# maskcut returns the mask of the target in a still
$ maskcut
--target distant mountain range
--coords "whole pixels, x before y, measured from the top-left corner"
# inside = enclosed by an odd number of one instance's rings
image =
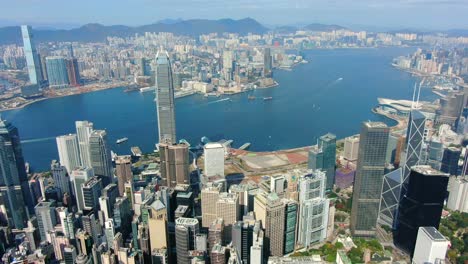
[[[342,26],[336,25],[330,25],[315,23],[307,25],[302,29],[312,31],[327,32],[336,30],[340,30],[347,29],[347,28]]]
[[[252,18],[247,18],[238,20],[228,19],[213,20],[201,19],[192,19],[188,20],[176,19],[164,19],[152,24],[132,27],[131,26],[117,25],[107,26],[94,23],[71,29],[58,29],[39,27],[32,29],[36,42],[61,41],[92,42],[104,42],[108,36],[128,37],[147,32],[171,32],[178,35],[184,35],[196,37],[202,34],[213,33],[237,33],[241,35],[245,35],[249,33],[254,33],[261,34],[271,30],[282,33],[293,33],[300,30],[327,32],[335,30],[349,29],[339,25],[331,25],[315,23],[304,26],[280,26],[273,29],[269,29]],[[0,28],[0,45],[5,44],[22,44],[22,38],[19,25]],[[468,29],[453,29],[455,30],[439,31],[450,36],[468,36]],[[415,30],[403,30],[393,32],[401,32],[410,31],[416,33],[431,33],[429,32],[418,32]]]
[[[248,18],[237,20],[230,19],[210,20],[202,19],[180,20],[163,20],[152,24],[134,27],[120,25],[106,26],[99,24],[87,24],[78,28],[67,30],[35,30],[33,27],[33,33],[37,42],[58,41],[95,42],[100,42],[105,41],[108,36],[128,37],[137,34],[143,34],[146,32],[171,32],[178,35],[197,36],[209,33],[222,33],[226,32],[244,35],[248,33],[256,33],[261,34],[267,32],[268,29],[254,19]],[[0,28],[0,44],[22,44],[22,39],[19,26],[8,27]]]

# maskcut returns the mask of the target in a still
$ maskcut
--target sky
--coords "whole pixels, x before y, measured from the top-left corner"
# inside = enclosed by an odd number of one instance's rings
[[[415,29],[433,29],[468,28],[468,0],[0,0],[1,13],[0,20],[0,25],[12,25],[26,23],[38,26],[72,27],[90,23],[99,23],[107,25],[113,25],[117,24],[134,26],[152,23],[165,19],[181,19],[204,18],[208,19],[231,18],[236,19],[251,17],[268,26],[283,25],[298,25],[312,23],[337,24],[350,27],[360,27],[365,26],[392,29],[410,28]]]

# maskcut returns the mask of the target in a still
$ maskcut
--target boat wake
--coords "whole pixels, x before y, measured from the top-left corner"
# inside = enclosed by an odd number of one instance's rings
[[[30,143],[41,142],[53,140],[57,137],[45,137],[47,138],[43,138],[31,139],[21,140],[21,143],[24,144]]]
[[[217,103],[230,100],[230,98],[223,98],[225,99],[215,100],[217,101],[208,102],[206,105],[214,104]]]
[[[339,78],[337,79],[334,81],[333,81],[326,86],[329,87],[335,85],[339,83],[343,80],[343,78]]]

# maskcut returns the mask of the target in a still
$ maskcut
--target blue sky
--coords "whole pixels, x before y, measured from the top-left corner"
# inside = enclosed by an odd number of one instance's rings
[[[138,25],[146,24],[168,18],[180,18],[184,19],[197,18],[217,19],[222,18],[237,18],[251,17],[267,25],[292,24],[303,24],[315,22],[340,24],[347,26],[367,26],[387,28],[408,28],[431,29],[468,28],[468,0],[85,0],[0,0],[1,11],[0,24],[10,24],[29,23],[35,25],[79,25],[87,23],[96,22],[108,25],[113,24]]]

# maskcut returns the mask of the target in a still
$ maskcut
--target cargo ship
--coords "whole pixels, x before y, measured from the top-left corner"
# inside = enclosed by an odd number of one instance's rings
[[[116,141],[116,144],[120,144],[127,141],[129,139],[126,137],[119,139]]]
[[[268,101],[273,99],[273,97],[264,97],[263,99],[264,101]]]

